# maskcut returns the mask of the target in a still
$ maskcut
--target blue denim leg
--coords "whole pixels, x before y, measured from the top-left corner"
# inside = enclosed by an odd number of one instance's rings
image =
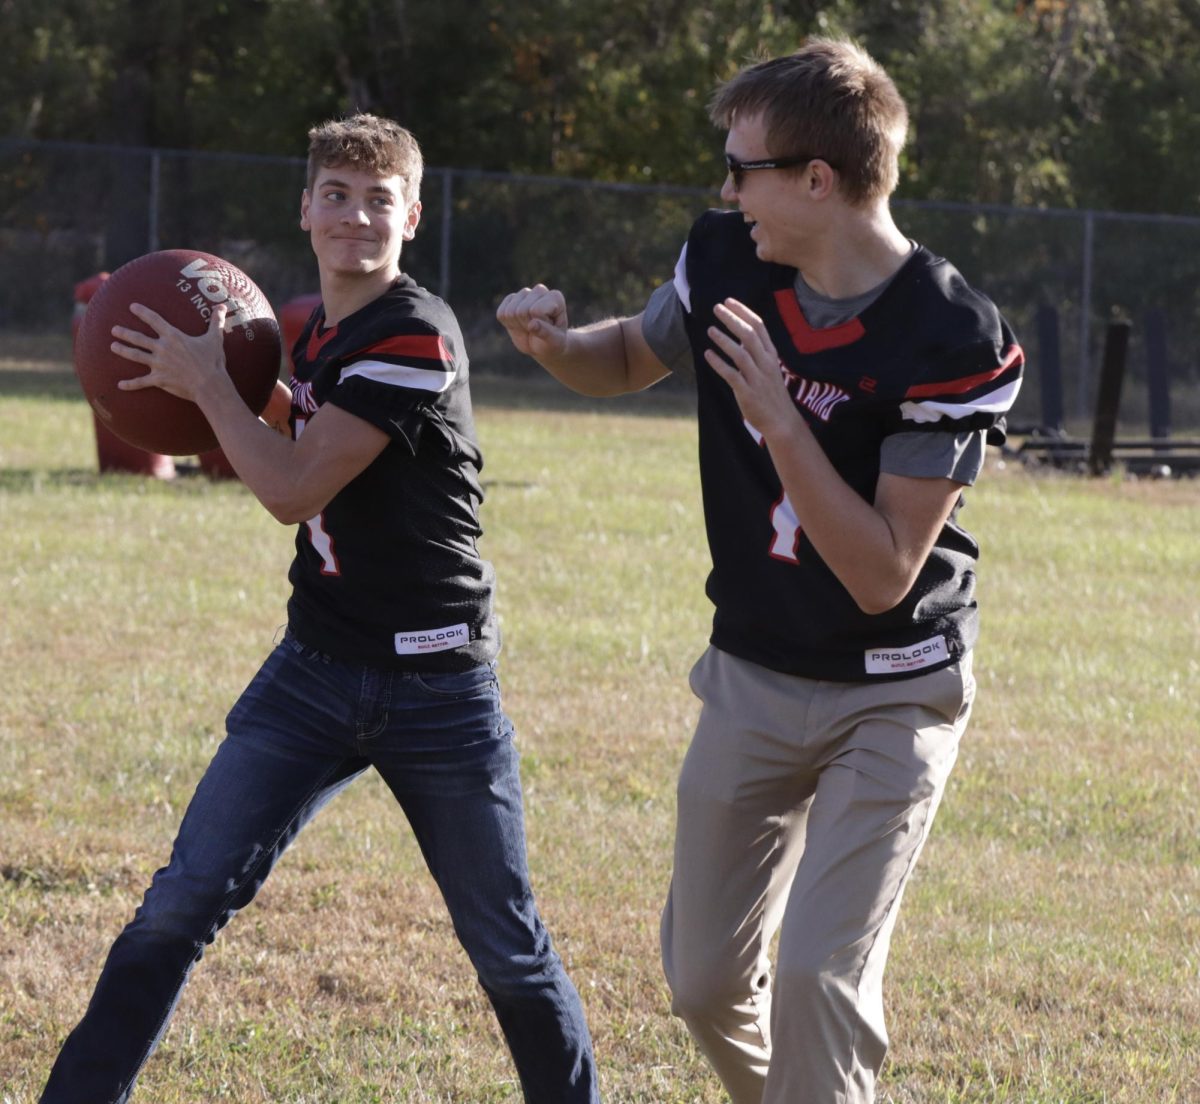
[[[280,855],[321,806],[370,764],[378,768],[406,812],[508,1041],[527,1100],[533,1104],[593,1104],[599,1099],[589,1036],[580,1002],[537,915],[528,878],[520,785],[511,726],[501,708],[495,673],[488,665],[462,674],[417,676],[338,663],[304,647],[288,634],[228,715],[228,734],[195,793],[167,866],[156,874],[139,910],[111,950],[84,1019],[68,1037],[41,1098],[42,1104],[126,1104],[139,1070],[157,1045],[191,970],[224,924],[252,899]]]
[[[253,898],[281,854],[315,813],[368,764],[353,752],[354,700],[332,680],[314,679],[289,639],[274,651],[230,713],[227,735],[205,773],[185,814],[167,866],[157,872],[135,916],[112,946],[85,1016],[65,1042],[42,1096],[41,1104],[125,1104],[141,1067],[157,1046],[190,972],[223,925]]]
[[[526,1101],[535,1104],[593,1104],[600,1099],[590,1038],[578,992],[570,981],[536,910],[528,872],[520,779],[511,723],[502,711],[497,680],[490,666],[459,674],[396,677],[377,727],[359,744],[399,800],[448,907],[456,931],[493,1006],[517,1068]]]

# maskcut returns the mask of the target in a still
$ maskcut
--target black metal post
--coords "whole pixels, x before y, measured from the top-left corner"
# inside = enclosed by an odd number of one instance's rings
[[[1108,324],[1099,385],[1088,465],[1091,475],[1103,475],[1111,469],[1119,405],[1131,327],[1128,321],[1119,321]]]

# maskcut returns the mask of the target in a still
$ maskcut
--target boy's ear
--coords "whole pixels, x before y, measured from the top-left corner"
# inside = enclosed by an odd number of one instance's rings
[[[305,231],[309,231],[311,227],[309,223],[308,214],[310,203],[310,195],[307,188],[302,191],[300,210],[300,228]]]
[[[812,198],[825,198],[835,193],[837,188],[837,178],[835,170],[826,162],[822,159],[815,159],[806,168],[805,183]]]
[[[415,231],[420,219],[422,208],[420,201],[417,201],[410,206],[403,231],[403,240],[409,241],[413,239],[415,235]]]

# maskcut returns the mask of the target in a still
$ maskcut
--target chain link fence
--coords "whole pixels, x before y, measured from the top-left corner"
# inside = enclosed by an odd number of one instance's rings
[[[1025,346],[1031,368],[1012,422],[1031,426],[1059,422],[1082,434],[1091,420],[1104,326],[1119,317],[1134,324],[1120,417],[1122,432],[1200,433],[1200,219],[896,200],[893,205],[901,230],[949,259],[1002,308]],[[249,272],[276,307],[317,287],[315,263],[298,222],[304,160],[0,139],[0,334],[63,330],[69,323],[74,283],[151,250],[187,246],[221,255]],[[406,247],[405,269],[451,302],[459,315],[477,371],[527,372],[494,321],[495,304],[510,290],[542,279],[565,290],[574,323],[641,309],[653,287],[669,277],[690,223],[702,208],[720,203],[715,190],[615,184],[430,167],[422,189],[423,215],[416,239]],[[1151,380],[1165,381],[1168,404],[1154,403]]]

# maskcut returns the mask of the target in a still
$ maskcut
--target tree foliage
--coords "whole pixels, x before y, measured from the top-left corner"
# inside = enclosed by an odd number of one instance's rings
[[[179,148],[301,154],[307,127],[321,118],[362,108],[396,116],[418,133],[430,164],[630,181],[714,185],[720,176],[721,139],[706,119],[710,90],[752,56],[788,51],[809,34],[845,34],[859,40],[889,68],[911,104],[913,124],[900,187],[905,197],[1196,213],[1200,200],[1200,0],[708,0],[541,0],[525,4],[493,0],[179,0],[0,0],[7,63],[0,75],[0,134]]]

